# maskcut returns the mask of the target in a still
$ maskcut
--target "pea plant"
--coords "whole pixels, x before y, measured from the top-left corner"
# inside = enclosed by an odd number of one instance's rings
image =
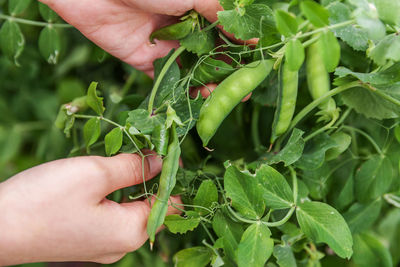
[[[108,198],[118,201],[155,198],[148,221],[149,247],[166,256],[167,263],[170,256],[175,266],[339,266],[396,266],[400,261],[400,174],[400,52],[400,2],[391,0],[301,1],[255,0],[219,0],[224,10],[218,13],[218,21],[210,23],[194,11],[190,11],[175,24],[156,30],[150,37],[150,42],[157,40],[179,40],[180,47],[154,62],[154,81],[150,92],[144,98],[129,88],[105,95],[96,82],[90,84],[86,95],[78,97],[60,107],[55,123],[74,143],[72,155],[93,154],[111,156],[117,153],[138,153],[145,159],[144,149],[150,149],[164,158],[160,176],[141,185],[113,192]],[[218,84],[205,101],[195,88],[211,89],[214,83]],[[181,215],[166,215],[169,204],[181,211]],[[183,204],[170,202],[170,195],[180,195]],[[162,225],[166,226],[169,237],[164,232],[156,236],[156,230]],[[19,51],[7,52],[8,45],[3,45],[2,50],[16,57]],[[248,93],[253,93],[249,101],[240,102]],[[0,35],[7,29],[4,23]],[[130,265],[129,258],[121,261]],[[180,245],[167,247],[174,242]]]

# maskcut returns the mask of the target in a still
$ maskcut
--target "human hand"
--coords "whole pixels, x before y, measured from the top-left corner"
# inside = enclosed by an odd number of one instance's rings
[[[142,170],[146,179],[152,178],[161,170],[162,162],[160,158],[154,155],[145,157],[142,169],[142,158],[135,154],[121,154],[110,158],[93,156],[64,159],[51,162],[38,166],[20,173],[0,184],[0,257],[0,266],[18,264],[28,262],[53,261],[94,261],[104,263],[110,263],[118,260],[130,251],[136,250],[144,244],[148,237],[146,231],[147,218],[150,211],[149,203],[145,200],[119,204],[106,199],[105,196],[116,190],[143,182]],[[167,214],[180,212],[170,206]],[[171,197],[171,202],[180,203],[179,197]]]
[[[193,8],[211,22],[217,20],[217,12],[222,9],[217,0],[154,0],[150,1],[130,0],[97,1],[95,0],[40,0],[44,3],[48,5],[62,17],[66,21],[75,27],[89,39],[109,53],[151,76],[153,75],[153,61],[158,58],[165,56],[171,49],[179,46],[178,41],[158,41],[157,39],[155,44],[151,44],[149,40],[150,34],[155,30],[163,26],[176,22],[178,16],[182,15]]]

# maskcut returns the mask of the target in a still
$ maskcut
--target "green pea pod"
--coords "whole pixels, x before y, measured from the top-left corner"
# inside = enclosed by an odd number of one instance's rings
[[[320,98],[330,90],[330,79],[329,74],[326,69],[324,62],[322,58],[321,47],[317,40],[317,42],[309,46],[307,50],[306,68],[308,88],[313,100]],[[327,112],[332,112],[336,110],[336,106],[335,102],[333,98],[330,98],[320,104],[319,108]]]
[[[259,60],[251,63],[236,71],[221,82],[203,104],[200,110],[199,119],[196,126],[199,135],[202,140],[204,146],[206,146],[211,138],[212,138],[222,122],[242,99],[256,88],[269,74],[273,66],[274,62],[273,60]]]
[[[172,126],[170,129],[170,141],[168,146],[167,155],[164,159],[160,179],[159,186],[156,199],[151,209],[147,224],[147,231],[150,241],[151,247],[154,242],[157,229],[163,224],[168,208],[168,200],[176,182],[176,176],[179,166],[179,159],[181,152],[178,136],[176,131],[175,124],[172,124]]]
[[[191,85],[196,86],[203,85],[209,83],[221,82],[225,78],[236,70],[230,65],[220,60],[216,60],[211,58],[207,58],[195,69],[194,74],[194,78]]]
[[[161,155],[165,156],[167,153],[168,148],[169,132],[165,125],[166,124],[159,124],[153,129],[152,134],[152,143],[154,144],[156,153],[159,155]]]
[[[277,107],[275,112],[273,124],[272,128],[271,143],[273,143],[278,137],[286,132],[289,127],[295,111],[296,103],[298,88],[298,71],[294,71],[290,70],[289,64],[285,63],[282,68],[282,80],[279,92],[278,99]]]
[[[181,22],[163,27],[153,32],[150,36],[150,40],[152,43],[154,39],[163,40],[177,40],[181,39],[185,37],[192,31],[195,20],[191,19],[188,19]]]

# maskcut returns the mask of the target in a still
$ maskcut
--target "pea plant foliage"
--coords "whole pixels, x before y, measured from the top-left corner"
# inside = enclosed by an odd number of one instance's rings
[[[319,1],[303,0],[282,1],[274,0],[220,0],[223,11],[218,12],[218,20],[210,23],[194,11],[188,12],[175,24],[156,30],[149,38],[149,42],[160,40],[179,40],[180,47],[154,62],[154,83],[146,96],[140,98],[134,89],[111,95],[103,94],[102,85],[92,81],[85,95],[61,106],[55,123],[75,144],[74,154],[93,154],[111,156],[117,153],[138,153],[145,159],[142,149],[150,149],[163,158],[162,172],[158,177],[141,185],[115,192],[109,198],[118,201],[155,198],[147,225],[150,247],[168,256],[175,266],[339,266],[396,266],[400,261],[400,180],[399,176],[400,148],[400,0],[323,0]],[[0,29],[1,51],[17,63],[23,38],[17,21],[7,20]],[[57,43],[45,46],[38,41],[41,52],[49,62],[55,63]],[[202,87],[205,92],[211,84],[219,84],[206,100],[194,88]],[[165,216],[169,204],[182,211],[180,215]],[[165,246],[164,238],[175,240],[180,245],[171,250]],[[183,204],[169,202],[170,195],[180,195]],[[163,225],[168,229],[156,236],[156,230]],[[54,28],[48,28],[43,35],[53,36]],[[250,101],[240,101],[251,92]]]

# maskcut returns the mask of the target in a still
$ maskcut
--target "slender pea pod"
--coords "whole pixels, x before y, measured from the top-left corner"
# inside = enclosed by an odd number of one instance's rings
[[[170,129],[170,142],[168,146],[167,155],[164,159],[160,179],[159,186],[156,199],[151,209],[147,224],[147,232],[150,239],[150,246],[154,243],[156,231],[163,224],[168,208],[168,200],[176,182],[176,175],[178,170],[179,164],[179,159],[181,152],[179,141],[175,126],[175,122]]]
[[[330,78],[321,55],[321,49],[320,45],[318,41],[308,47],[307,52],[306,66],[307,80],[308,88],[311,95],[314,100],[320,98],[330,90]],[[321,114],[323,118],[328,120],[336,115],[337,110],[336,108],[336,104],[333,98],[329,98],[318,106],[322,112]]]
[[[294,71],[290,70],[289,64],[284,63],[282,69],[282,81],[278,97],[278,101],[277,108],[275,112],[273,124],[272,128],[271,143],[274,143],[277,138],[281,135],[285,133],[289,127],[295,111],[296,103],[298,88],[298,71]]]
[[[262,60],[253,62],[234,72],[221,82],[203,104],[200,111],[199,118],[196,127],[199,135],[202,140],[204,146],[206,146],[222,122],[242,99],[251,92],[267,77],[271,70],[274,63],[274,60]]]

